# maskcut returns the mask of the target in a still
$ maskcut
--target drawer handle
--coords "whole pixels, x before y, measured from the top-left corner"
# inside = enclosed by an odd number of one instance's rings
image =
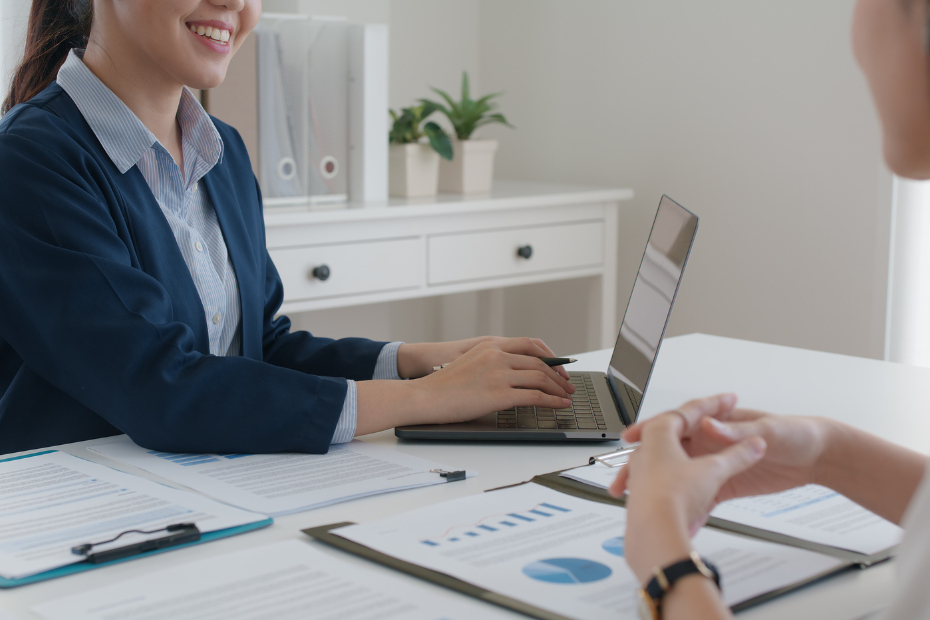
[[[321,281],[325,281],[329,278],[331,274],[331,269],[326,265],[324,264],[317,267],[313,268],[312,273],[313,277],[318,279]]]
[[[517,249],[517,255],[525,259],[530,259],[532,255],[533,250],[531,245],[526,245]]]

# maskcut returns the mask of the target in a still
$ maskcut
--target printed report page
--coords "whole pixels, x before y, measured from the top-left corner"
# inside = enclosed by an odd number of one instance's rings
[[[598,619],[637,618],[636,597],[637,582],[624,559],[625,509],[575,498],[532,483],[454,500],[368,523],[341,528],[333,533],[392,556],[450,575],[484,588],[574,619]],[[705,528],[694,539],[695,550],[716,564],[722,575],[724,601],[730,606],[817,575],[841,565],[839,560],[806,550],[778,545]]]
[[[178,490],[64,453],[57,451],[0,463],[0,575],[11,579],[20,578],[82,561],[82,557],[72,553],[71,548],[82,544],[102,542],[129,530],[156,530],[175,523],[194,522],[202,532],[216,531],[263,520],[261,515],[244,511],[189,492]],[[129,533],[110,545],[95,545],[94,551],[135,543],[151,536]]]
[[[779,493],[738,499],[725,502],[716,507],[711,516],[835,547],[869,555],[885,550],[899,543],[904,531],[898,526],[878,516],[831,489],[817,485],[807,485]]]
[[[518,620],[522,616],[420,583],[415,579],[350,562],[329,551],[324,551],[308,539],[286,541],[191,563],[73,596],[38,605],[32,611],[46,620],[252,620],[257,618],[280,620],[469,620],[476,618],[492,620]]]
[[[736,523],[786,535],[808,541],[869,555],[883,551],[899,543],[903,535],[901,528],[860,506],[839,493],[818,485],[808,485],[777,493],[736,499],[721,503],[710,515]],[[559,475],[600,488],[608,488],[621,468],[612,468],[599,463],[566,471]]]
[[[279,516],[369,495],[447,482],[431,469],[451,469],[442,465],[379,446],[357,441],[332,446],[327,454],[183,454],[159,452],[142,448],[125,437],[114,442],[94,446],[89,449],[105,456],[125,462],[235,506],[272,516]]]

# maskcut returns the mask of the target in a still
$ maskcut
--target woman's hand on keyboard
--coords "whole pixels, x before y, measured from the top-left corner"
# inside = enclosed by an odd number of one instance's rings
[[[397,353],[398,374],[403,378],[416,378],[425,376],[431,373],[434,367],[453,362],[479,345],[486,343],[494,343],[509,350],[514,347],[526,352],[522,354],[537,357],[556,357],[555,353],[540,339],[532,338],[506,338],[491,336],[484,336],[462,340],[433,343],[402,344]],[[568,379],[568,373],[560,366],[555,369],[563,378]]]

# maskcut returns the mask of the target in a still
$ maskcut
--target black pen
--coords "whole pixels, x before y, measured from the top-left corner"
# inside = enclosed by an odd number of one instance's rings
[[[574,358],[555,358],[541,357],[540,360],[550,367],[563,365],[576,362],[577,360]],[[449,365],[449,363],[446,363],[439,366],[434,366],[432,369],[434,373]]]
[[[558,357],[554,358],[543,357],[538,358],[546,364],[546,365],[551,367],[555,366],[559,366],[576,362],[577,360],[573,358],[568,358]]]

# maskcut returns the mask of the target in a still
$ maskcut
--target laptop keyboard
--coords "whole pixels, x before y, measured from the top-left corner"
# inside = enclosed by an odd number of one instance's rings
[[[607,426],[589,374],[570,374],[570,380],[576,389],[572,397],[572,408],[556,409],[537,407],[521,407],[497,412],[497,427],[513,429],[564,429],[605,430]]]
[[[642,399],[642,395],[629,385],[623,382],[622,384],[630,400],[634,406],[634,411],[638,413]]]

